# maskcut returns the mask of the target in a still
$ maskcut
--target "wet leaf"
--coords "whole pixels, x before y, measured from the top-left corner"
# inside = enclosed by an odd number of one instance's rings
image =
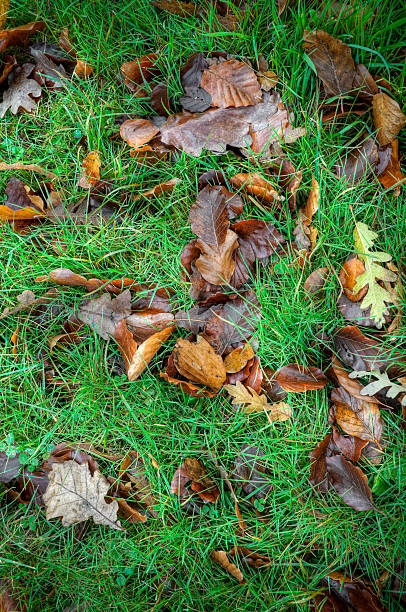
[[[24,25],[13,28],[1,30],[0,33],[0,53],[4,53],[9,46],[19,46],[24,47],[28,45],[30,37],[36,32],[44,30],[47,24],[43,21],[35,21]]]
[[[359,467],[355,466],[340,455],[325,458],[330,481],[337,493],[345,503],[358,511],[366,511],[376,509],[372,499],[372,495],[371,490],[368,484],[368,480],[366,476]]]
[[[139,147],[151,141],[160,131],[152,122],[145,119],[138,118],[136,119],[131,119],[123,122],[120,127],[120,136],[132,147]]]
[[[342,454],[348,459],[355,462],[359,460],[363,449],[370,443],[366,440],[363,440],[354,436],[345,435],[336,427],[332,427],[332,439],[334,443]]]
[[[36,100],[42,96],[42,88],[35,80],[27,77],[32,73],[33,66],[29,64],[25,64],[21,67],[17,67],[12,74],[9,87],[3,94],[3,100],[0,106],[0,118],[3,118],[8,109],[14,115],[20,112],[24,112],[31,113],[36,110],[37,105]]]
[[[198,9],[198,5],[193,2],[184,2],[180,0],[151,0],[151,5],[159,9],[169,13],[175,15],[183,17],[188,16],[186,17],[194,16]]]
[[[351,395],[360,400],[374,403],[378,403],[377,399],[367,394],[363,393],[364,388],[362,384],[354,379],[354,377],[344,368],[342,364],[337,357],[333,354],[331,365],[332,370],[338,381],[341,387],[342,387]]]
[[[297,393],[312,390],[320,389],[324,387],[328,384],[328,380],[322,371],[312,366],[306,368],[297,364],[289,364],[278,369],[275,374],[275,380],[280,384],[282,388],[289,392]]]
[[[399,104],[384,92],[381,92],[374,95],[372,103],[372,111],[374,123],[377,133],[378,142],[383,146],[390,144],[396,139],[400,131],[406,125],[406,118],[399,106]]]
[[[220,496],[220,492],[217,486],[209,476],[208,477],[207,471],[202,461],[194,457],[187,457],[180,467],[180,475],[187,478],[192,481],[191,489],[197,492],[198,496],[206,502],[217,503]]]
[[[82,188],[89,189],[93,186],[100,177],[100,158],[99,154],[95,151],[91,151],[86,157],[83,161],[82,166],[82,172],[79,184]]]
[[[260,87],[257,79],[254,70],[242,62],[235,60],[229,60],[216,64],[212,65],[203,72],[201,83],[201,87],[207,91],[212,97],[212,105],[221,108],[248,106],[261,102],[262,98]]]
[[[226,373],[223,361],[220,355],[216,354],[212,347],[204,338],[198,337],[197,343],[193,343],[183,339],[179,338],[174,349],[173,354],[174,361],[177,369],[185,378],[197,383],[207,386],[214,391],[218,391],[222,386],[226,378]]]
[[[108,526],[113,529],[123,530],[117,519],[118,503],[113,501],[108,505],[105,500],[109,487],[109,483],[100,471],[96,469],[92,475],[87,463],[79,464],[75,461],[70,460],[62,463],[54,463],[48,475],[49,483],[43,497],[46,509],[46,517],[48,521],[53,518],[62,517],[62,526],[69,526],[92,518],[95,523]]]
[[[209,554],[212,560],[223,568],[241,584],[245,584],[244,574],[238,569],[236,565],[229,560],[225,551],[219,550],[214,550]]]
[[[11,178],[7,184],[5,191],[6,199],[4,203],[0,205],[0,221],[28,221],[40,218],[46,215],[43,201],[40,197],[33,195],[30,189],[19,179]]]
[[[128,379],[131,382],[137,379],[147,367],[154,356],[160,348],[163,343],[167,340],[173,331],[173,327],[168,327],[153,334],[138,346],[134,339],[133,335],[127,327],[126,319],[122,319],[117,325],[114,331],[114,337],[124,358]]]

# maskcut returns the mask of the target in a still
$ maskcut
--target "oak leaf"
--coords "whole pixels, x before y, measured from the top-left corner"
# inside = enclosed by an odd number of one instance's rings
[[[41,86],[33,79],[28,78],[34,67],[29,64],[25,64],[21,67],[17,67],[11,76],[12,78],[9,88],[3,93],[3,100],[0,106],[0,118],[3,118],[8,109],[15,115],[19,112],[24,112],[31,113],[36,109],[37,105],[35,100],[41,96],[42,92]]]
[[[238,380],[235,385],[228,384],[223,386],[232,398],[232,405],[244,406],[244,410],[247,414],[266,411],[272,408],[264,394],[260,395],[254,390],[246,387]]]
[[[242,62],[235,60],[228,60],[211,66],[203,72],[201,83],[201,87],[207,91],[212,97],[212,105],[221,108],[248,106],[261,102],[262,98],[261,90],[257,79],[254,70]]]
[[[398,384],[390,380],[388,375],[386,372],[382,373],[378,370],[373,370],[371,371],[354,371],[349,374],[350,379],[360,378],[365,376],[374,377],[376,380],[369,382],[366,386],[361,389],[360,394],[366,400],[365,396],[373,396],[384,389],[388,389],[385,394],[388,398],[393,399],[402,393],[401,404],[406,407],[406,384],[399,379]]]
[[[226,373],[223,361],[220,355],[216,354],[211,345],[203,337],[198,337],[197,343],[193,343],[183,339],[179,338],[174,349],[173,354],[174,362],[179,373],[191,381],[205,385],[214,391],[218,391],[222,386],[226,378]]]
[[[357,222],[353,235],[355,246],[358,252],[358,256],[363,262],[365,266],[365,272],[357,276],[356,282],[353,288],[354,293],[356,294],[368,285],[368,290],[360,305],[363,310],[371,307],[370,315],[373,317],[377,325],[382,325],[385,321],[385,316],[388,312],[387,305],[393,303],[393,295],[385,288],[380,285],[377,281],[392,282],[396,281],[396,274],[379,264],[388,262],[392,259],[391,255],[383,252],[372,251],[377,234],[369,229],[365,223]]]
[[[46,509],[46,516],[47,520],[54,518],[62,517],[62,526],[69,526],[92,518],[95,523],[108,526],[113,529],[123,530],[117,519],[118,503],[114,500],[108,504],[104,500],[110,487],[109,483],[100,471],[96,470],[91,474],[88,463],[80,464],[73,460],[69,460],[62,463],[54,463],[48,475],[49,483],[43,497]]]

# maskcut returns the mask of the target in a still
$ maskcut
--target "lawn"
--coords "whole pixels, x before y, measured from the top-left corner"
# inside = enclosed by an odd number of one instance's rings
[[[24,313],[0,321],[1,380],[0,449],[24,451],[30,465],[45,458],[58,442],[91,442],[99,453],[117,454],[135,450],[144,458],[146,474],[158,502],[157,516],[119,532],[91,523],[84,533],[62,526],[58,519],[47,520],[38,506],[12,503],[0,484],[0,575],[26,594],[28,611],[62,611],[66,606],[86,604],[86,611],[121,610],[236,610],[240,611],[309,610],[325,576],[334,571],[354,572],[376,585],[380,575],[392,576],[405,556],[405,433],[400,412],[383,410],[385,450],[382,463],[365,468],[378,511],[356,512],[333,493],[316,498],[309,482],[309,453],[328,431],[329,388],[288,395],[294,417],[284,422],[269,423],[263,413],[248,415],[235,409],[225,391],[212,398],[193,398],[158,376],[180,333],[176,331],[139,379],[129,383],[116,342],[102,339],[89,328],[80,344],[55,348],[60,376],[72,390],[66,394],[44,383],[44,354],[49,351],[45,338],[58,334],[73,305],[83,299],[84,289],[60,288],[57,315],[35,325]],[[333,166],[343,151],[357,143],[365,130],[373,131],[370,115],[348,115],[322,125],[319,112],[321,84],[301,50],[303,31],[321,28],[350,45],[355,59],[387,79],[400,106],[406,102],[403,31],[406,22],[401,1],[369,0],[349,14],[331,11],[332,2],[290,2],[280,18],[272,0],[253,0],[254,19],[245,18],[239,31],[231,34],[193,17],[180,17],[159,11],[144,0],[103,2],[90,0],[12,0],[6,27],[43,19],[48,28],[34,38],[56,43],[64,26],[80,56],[95,68],[91,79],[73,80],[64,92],[45,92],[35,114],[6,115],[0,122],[0,161],[34,163],[55,172],[70,204],[84,196],[78,184],[83,159],[91,149],[100,152],[102,178],[120,179],[134,196],[174,177],[181,179],[174,191],[128,205],[122,224],[110,223],[98,227],[66,220],[39,226],[27,235],[14,232],[7,224],[0,225],[1,310],[16,303],[18,294],[28,289],[41,296],[51,285],[35,283],[36,278],[58,268],[69,268],[90,278],[129,278],[174,289],[176,309],[190,307],[189,285],[178,268],[180,251],[193,236],[187,219],[198,190],[198,176],[210,169],[222,169],[229,175],[252,170],[252,163],[231,153],[217,157],[206,151],[197,159],[186,154],[150,167],[136,163],[118,133],[120,115],[147,116],[151,111],[116,79],[122,63],[160,49],[160,64],[172,98],[181,96],[180,68],[194,50],[208,54],[219,49],[254,61],[261,52],[279,78],[277,89],[296,115],[295,125],[306,127],[305,136],[284,148],[295,167],[304,169],[297,201],[304,202],[314,175],[320,184],[320,207],[314,219],[319,241],[309,263],[297,270],[284,263],[279,274],[264,265],[255,276],[253,288],[264,312],[257,334],[260,365],[274,370],[288,363],[309,363],[324,370],[328,362],[315,335],[345,324],[336,304],[340,285],[335,277],[329,281],[324,299],[316,304],[306,296],[302,283],[313,269],[332,265],[337,271],[353,251],[354,219],[368,224],[377,232],[379,249],[391,254],[399,270],[405,270],[406,195],[395,196],[367,177],[354,187],[336,176]],[[241,535],[232,500],[225,484],[218,504],[207,504],[202,517],[190,517],[170,490],[172,475],[186,457],[199,457],[217,478],[207,452],[215,453],[229,473],[240,448],[245,442],[262,449],[271,487],[266,502],[268,521],[262,521],[248,504],[240,504],[247,531]],[[213,549],[226,551],[238,544],[271,558],[266,568],[243,568],[246,584],[240,584],[209,558]],[[291,238],[295,222],[292,214],[276,217],[247,198],[245,217],[266,218]],[[43,178],[25,171],[0,172],[0,198],[11,175],[20,178],[34,189]],[[380,596],[388,611],[403,609],[386,581]],[[120,462],[106,459],[95,453],[104,474],[116,475]],[[395,334],[398,348],[406,342],[406,319]],[[393,477],[383,486],[374,485],[389,467]],[[11,337],[19,324],[17,358],[13,355]],[[405,130],[399,136],[400,151],[405,150]]]

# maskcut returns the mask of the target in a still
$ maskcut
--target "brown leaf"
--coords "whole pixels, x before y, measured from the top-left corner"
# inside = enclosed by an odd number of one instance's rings
[[[360,330],[356,325],[348,325],[338,330],[334,335],[334,348],[339,358],[344,364],[352,370],[359,371],[370,371],[376,369],[384,371],[393,366],[396,362],[396,356],[383,348],[379,340],[367,337]]]
[[[136,119],[131,119],[123,122],[120,127],[120,136],[132,147],[139,147],[151,141],[160,131],[152,122],[145,119],[138,118]]]
[[[207,471],[202,461],[194,457],[187,457],[180,467],[180,472],[182,476],[186,477],[192,481],[191,489],[198,493],[199,497],[207,502],[216,503],[220,496],[220,492],[218,488],[211,478],[208,476]]]
[[[180,100],[182,107],[186,110],[192,112],[202,112],[206,110],[211,106],[212,100],[210,94],[203,89],[200,85],[203,73],[208,66],[207,61],[201,53],[196,52],[189,58],[181,69],[180,74],[181,78],[181,82],[186,94]]]
[[[227,554],[240,560],[245,566],[257,568],[271,565],[271,559],[268,557],[250,550],[243,546],[234,546]]]
[[[400,131],[406,125],[406,118],[400,109],[399,104],[385,93],[381,92],[376,94],[373,98],[372,105],[372,111],[374,123],[377,133],[377,138],[380,145],[384,146],[389,144],[396,139]]]
[[[371,586],[359,579],[351,578],[340,572],[331,572],[324,580],[328,586],[333,597],[337,598],[340,607],[345,601],[346,611],[349,607],[353,610],[361,612],[385,612],[385,608],[377,595],[372,590]],[[334,605],[333,610],[341,610],[334,601]],[[324,612],[329,612],[324,608]]]
[[[379,148],[374,138],[368,137],[363,141],[361,145],[341,155],[335,164],[335,171],[340,178],[345,176],[349,185],[355,185],[361,180],[366,178],[377,169],[379,158]]]
[[[125,85],[133,92],[137,89],[137,86],[142,85],[144,81],[148,82],[152,80],[153,77],[160,73],[160,69],[156,64],[159,56],[155,53],[150,53],[130,62],[125,62],[120,69],[123,76]]]
[[[7,48],[11,46],[20,46],[24,47],[28,45],[29,39],[35,32],[44,30],[47,24],[43,21],[35,21],[24,25],[9,29],[1,30],[0,33],[0,53],[4,53]]]
[[[0,118],[4,117],[8,109],[15,115],[21,112],[31,113],[36,110],[37,105],[36,101],[42,94],[42,87],[33,79],[28,78],[33,69],[33,65],[29,64],[22,64],[24,65],[15,69],[11,76],[12,79],[8,88],[3,94],[3,100],[0,106]]]
[[[314,492],[318,495],[325,493],[332,488],[327,469],[326,458],[333,456],[340,453],[333,440],[330,432],[324,438],[310,453],[310,462],[311,467],[309,479],[310,484],[314,487]]]
[[[339,274],[339,279],[342,287],[347,297],[353,302],[358,302],[365,296],[368,290],[368,287],[363,288],[356,294],[354,294],[353,289],[356,284],[358,276],[365,272],[365,267],[362,261],[357,257],[353,257],[344,263]]]
[[[78,59],[75,68],[74,73],[78,78],[82,79],[86,79],[90,77],[94,70],[94,67],[89,64],[85,61],[80,59]]]
[[[258,79],[260,86],[262,90],[267,92],[274,88],[278,82],[279,78],[274,71],[265,71],[262,73],[257,74]]]
[[[395,197],[399,196],[400,194],[401,185],[406,181],[406,178],[400,168],[399,159],[399,151],[398,140],[396,139],[391,144],[384,148],[380,148],[378,152],[379,162],[377,169],[377,179],[386,190],[393,189],[393,193]]]
[[[227,230],[224,241],[220,244],[219,248],[212,247],[199,238],[196,242],[196,246],[200,249],[200,254],[195,263],[196,267],[206,281],[214,285],[220,285],[229,283],[233,274],[235,267],[235,261],[233,257],[233,253],[238,247],[238,235],[231,230]]]
[[[5,170],[13,170],[13,169],[30,171],[34,172],[38,174],[42,174],[51,180],[57,180],[59,177],[54,173],[47,169],[43,168],[37,164],[26,164],[22,162],[18,162],[10,163],[0,162],[0,171]]]
[[[194,16],[198,9],[198,5],[193,2],[184,2],[180,0],[150,0],[150,4],[156,8],[160,9],[171,14],[183,17],[188,16]]]
[[[371,490],[368,484],[368,479],[359,467],[355,466],[340,455],[326,457],[326,462],[329,478],[333,486],[337,493],[345,503],[358,511],[366,511],[376,509],[373,503]]]
[[[289,364],[278,369],[275,374],[275,380],[280,384],[282,388],[289,392],[304,392],[310,390],[314,390],[323,388],[328,384],[328,380],[322,371],[317,368],[310,366],[307,370],[304,366],[300,366],[297,364]]]
[[[226,204],[226,199],[222,191],[217,188],[208,185],[202,190],[198,194],[196,201],[190,210],[189,217],[189,221],[192,232],[198,236],[203,241],[215,249],[219,250],[224,243],[226,239],[230,224],[228,216],[228,212]]]
[[[219,550],[214,550],[209,554],[212,560],[223,568],[241,584],[245,584],[244,574],[239,570],[235,564],[230,562],[225,551]]]
[[[127,326],[125,319],[121,319],[114,331],[114,337],[117,342],[124,359],[126,367],[128,379],[131,382],[135,380],[141,375],[161,346],[168,338],[173,331],[174,327],[168,327],[152,335],[148,338],[139,346],[137,344]]]
[[[9,582],[5,579],[0,579],[0,612],[28,612],[27,603],[29,606],[29,598],[24,594],[20,592],[16,594],[15,583],[14,584],[14,589],[11,582]]]
[[[323,267],[313,271],[306,279],[304,283],[304,289],[312,298],[317,299],[321,299],[324,294],[323,289],[328,278],[331,274],[331,269],[328,267]]]
[[[86,157],[83,161],[82,166],[82,172],[79,184],[82,188],[89,189],[93,186],[100,177],[100,157],[97,151],[91,151]]]
[[[45,216],[46,212],[43,206],[43,202],[41,198],[33,195],[30,189],[19,179],[11,178],[7,184],[5,191],[6,199],[4,203],[0,205],[0,220],[4,222],[9,221],[30,221]]]
[[[359,460],[361,455],[362,450],[370,443],[366,440],[363,440],[354,436],[345,436],[335,427],[333,427],[332,438],[334,442],[342,454],[348,459],[355,462]]]
[[[19,458],[20,453],[10,454],[10,455],[5,451],[0,451],[0,482],[5,484],[15,479],[19,474],[22,468]]]
[[[131,294],[129,290],[125,290],[115,298],[111,298],[110,294],[104,292],[100,297],[84,300],[79,306],[76,315],[78,319],[82,321],[91,327],[103,338],[107,340],[110,335],[114,337],[116,328],[122,319],[125,319],[131,315]]]
[[[264,412],[273,409],[269,404],[265,395],[259,395],[255,390],[245,386],[238,380],[235,385],[230,384],[224,385],[224,387],[233,399],[231,404],[244,407],[244,412],[248,414]],[[274,420],[287,420],[285,419],[276,419]]]
[[[181,179],[174,177],[166,182],[156,185],[152,188],[138,195],[133,197],[133,201],[135,202],[142,198],[147,199],[160,196],[161,194],[171,192],[181,181]]]
[[[212,97],[212,105],[221,108],[248,106],[261,102],[262,98],[261,91],[254,70],[242,62],[235,60],[228,60],[211,66],[203,72],[201,83],[201,87],[207,91]]]
[[[221,357],[215,353],[213,349],[207,341],[200,337],[195,344],[179,337],[172,355],[177,369],[183,376],[190,380],[207,386],[217,392],[222,386],[226,378],[225,368]]]
[[[363,440],[374,441],[380,441],[383,426],[379,408],[376,403],[366,401],[351,395],[343,387],[332,390],[331,399],[334,405],[332,413],[335,420],[342,430],[348,434],[359,438]]]
[[[316,246],[317,230],[311,226],[311,222],[315,213],[318,211],[319,203],[319,194],[320,190],[319,185],[313,175],[312,178],[312,186],[305,207],[299,210],[295,228],[293,232],[295,236],[295,241],[299,249],[311,253]]]
[[[159,83],[152,89],[150,95],[149,104],[154,111],[160,116],[170,116],[171,112],[170,104],[168,96],[168,87],[166,83]]]
[[[225,357],[224,362],[225,369],[227,373],[234,373],[238,372],[245,367],[248,361],[254,356],[254,352],[250,344],[246,344],[245,346],[235,348],[235,349]]]
[[[68,28],[66,27],[62,29],[58,42],[61,48],[65,50],[71,57],[75,57],[77,56],[77,52],[70,42]]]
[[[362,384],[357,380],[349,377],[348,372],[343,366],[339,359],[333,354],[331,365],[331,367],[340,385],[351,395],[359,400],[368,402],[373,403],[379,403],[375,397],[361,394],[362,389],[364,388]]]
[[[160,372],[160,377],[164,378],[168,382],[175,385],[180,387],[183,391],[185,393],[193,397],[213,397],[217,394],[183,379],[179,373],[177,373],[176,368],[174,368],[176,377],[168,374],[168,372]]]
[[[351,54],[351,49],[345,44],[322,30],[309,31],[305,29],[303,37],[303,48],[310,58],[316,69],[318,76],[322,81],[328,96],[342,95],[352,93],[353,97],[360,94],[369,100],[378,89],[372,77],[364,66],[355,64]]]
[[[269,205],[275,204],[280,208],[280,202],[284,199],[279,196],[274,182],[268,180],[257,173],[253,172],[249,173],[238,173],[230,178],[230,182],[234,187],[242,189],[248,193],[253,195],[265,201]]]

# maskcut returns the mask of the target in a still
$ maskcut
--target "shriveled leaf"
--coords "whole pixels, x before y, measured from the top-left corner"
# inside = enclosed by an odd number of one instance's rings
[[[181,179],[174,177],[166,182],[156,185],[152,188],[132,198],[135,202],[141,198],[147,199],[156,197],[164,193],[167,193],[173,191],[177,184],[181,183]]]
[[[173,354],[174,361],[177,369],[187,379],[207,386],[217,392],[222,386],[226,378],[226,373],[223,361],[220,355],[216,354],[212,347],[204,338],[198,337],[198,341],[195,343],[179,338],[174,349]]]
[[[123,530],[117,519],[118,504],[115,500],[108,504],[104,501],[110,486],[103,474],[98,470],[91,474],[88,463],[79,464],[75,461],[70,460],[63,463],[54,463],[48,475],[49,483],[43,498],[45,504],[47,521],[53,518],[62,517],[62,526],[69,526],[92,518],[95,523],[108,526],[113,529]]]
[[[401,110],[398,103],[385,93],[381,92],[374,95],[372,103],[372,111],[374,123],[377,133],[377,138],[380,144],[384,146],[389,144],[396,139],[399,133],[406,123],[406,117]]]
[[[29,64],[25,64],[21,67],[17,67],[13,73],[11,82],[9,88],[3,93],[3,100],[0,106],[0,118],[3,118],[8,109],[15,115],[20,112],[32,113],[36,109],[37,105],[36,101],[42,94],[42,88],[34,79],[28,78],[32,71],[33,67]]]
[[[199,497],[207,502],[216,503],[220,496],[220,492],[217,486],[208,474],[206,468],[201,460],[194,457],[187,457],[179,468],[182,476],[192,480],[191,488],[198,493]]]
[[[279,207],[284,198],[280,196],[277,191],[277,187],[273,181],[265,178],[259,174],[254,172],[249,173],[238,173],[230,178],[230,182],[234,187],[243,189],[245,191],[265,201],[269,205],[275,204]]]
[[[209,185],[199,192],[195,203],[191,208],[189,215],[189,220],[192,232],[196,234],[200,239],[215,249],[219,250],[225,241],[229,227],[229,223],[228,212],[225,198],[223,192],[215,187]]]
[[[240,347],[235,348],[234,350],[225,357],[224,362],[225,369],[227,373],[234,373],[238,372],[246,366],[248,361],[254,356],[254,352],[251,345],[247,343],[247,345]]]
[[[35,21],[24,25],[13,28],[1,30],[0,33],[0,53],[4,53],[9,46],[20,46],[22,47],[27,46],[31,35],[38,31],[43,31],[46,27],[46,23],[43,21]]]
[[[385,389],[388,390],[384,393],[388,398],[392,399],[396,398],[399,394],[403,394],[401,401],[402,405],[406,406],[406,384],[400,378],[398,383],[391,381],[387,373],[382,371],[382,373],[378,370],[373,370],[371,371],[355,371],[350,373],[348,378],[353,379],[363,377],[374,377],[375,379],[364,387],[361,386],[360,394],[365,400],[365,396],[373,396]]]
[[[358,511],[366,511],[376,509],[372,499],[372,495],[371,490],[368,484],[368,480],[366,476],[359,467],[356,466],[339,455],[326,458],[327,471],[332,485],[345,504],[346,504]]]
[[[173,331],[173,327],[168,327],[148,337],[139,347],[135,341],[133,335],[128,328],[125,319],[122,319],[115,328],[114,333],[114,337],[117,342],[125,362],[128,379],[131,382],[135,380],[141,375],[161,346],[168,338]]]
[[[314,390],[323,388],[328,384],[328,380],[322,371],[312,366],[306,368],[297,364],[289,364],[278,369],[275,374],[275,380],[280,384],[282,388],[289,392],[304,392],[310,390]]]
[[[75,69],[73,74],[77,76],[78,78],[82,79],[86,79],[90,77],[94,70],[94,67],[86,62],[86,61],[79,59],[78,59],[76,63]]]
[[[77,317],[82,321],[91,327],[102,337],[107,340],[110,336],[114,336],[115,330],[117,326],[123,318],[126,319],[131,313],[131,294],[129,290],[126,290],[115,298],[111,298],[110,294],[104,292],[100,297],[84,300],[78,307]]]
[[[141,118],[131,119],[123,122],[120,127],[120,136],[132,147],[139,147],[151,141],[160,131],[152,122]]]
[[[335,420],[342,430],[349,434],[364,440],[373,441],[379,441],[382,434],[383,424],[379,409],[376,403],[369,402],[351,395],[342,387],[332,390],[331,397],[334,407],[333,413]]]
[[[388,312],[387,305],[393,303],[393,297],[389,291],[378,283],[378,281],[391,282],[396,281],[396,274],[379,264],[388,262],[393,258],[388,253],[372,251],[377,234],[369,229],[367,225],[361,222],[357,222],[354,232],[354,241],[359,257],[365,265],[365,271],[357,276],[356,282],[352,290],[356,294],[368,285],[368,290],[361,303],[361,307],[364,311],[371,306],[370,314],[378,325],[382,325],[385,321],[385,316]]]
[[[212,97],[212,105],[221,108],[247,106],[259,103],[262,99],[261,91],[254,70],[242,62],[235,60],[228,60],[211,66],[203,72],[201,83],[201,87],[207,91]]]
[[[320,190],[319,185],[314,176],[312,178],[312,186],[305,207],[299,210],[295,228],[293,232],[295,237],[296,244],[299,250],[303,250],[309,253],[316,247],[317,230],[311,226],[311,222],[315,213],[318,211]]]
[[[274,71],[265,71],[257,75],[260,86],[262,90],[267,92],[271,90],[278,82],[279,78]]]
[[[235,268],[235,261],[233,257],[233,253],[238,247],[238,235],[231,230],[227,230],[224,240],[217,249],[212,247],[199,238],[196,242],[196,246],[200,249],[200,256],[196,259],[195,264],[204,279],[208,282],[214,285],[221,285],[229,283]]]
[[[100,177],[100,157],[97,151],[91,151],[86,157],[83,161],[82,166],[82,172],[79,184],[82,188],[89,189],[93,186]]]
[[[245,584],[245,579],[243,573],[238,569],[236,565],[229,560],[225,551],[219,550],[214,550],[209,554],[212,560],[223,568],[241,584]]]

